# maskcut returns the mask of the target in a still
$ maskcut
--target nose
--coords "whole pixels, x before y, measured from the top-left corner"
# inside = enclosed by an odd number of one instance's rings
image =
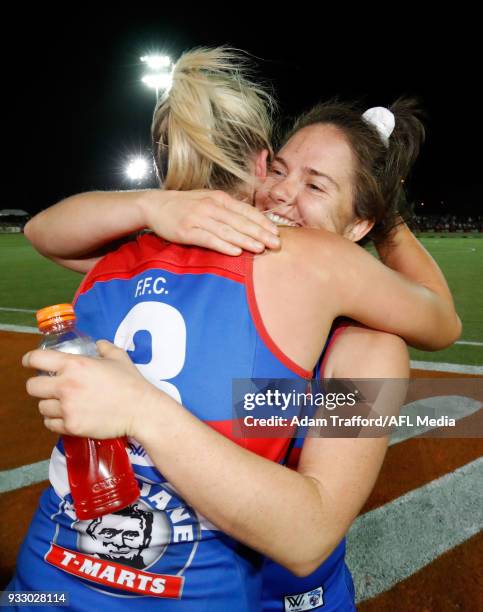
[[[125,547],[124,539],[123,534],[122,532],[117,532],[113,537],[109,539],[109,544],[113,545],[117,548],[121,548]]]
[[[270,197],[276,204],[281,205],[285,205],[290,206],[294,204],[296,200],[296,187],[293,181],[288,180],[290,179],[285,178],[276,182],[272,187],[270,191]]]

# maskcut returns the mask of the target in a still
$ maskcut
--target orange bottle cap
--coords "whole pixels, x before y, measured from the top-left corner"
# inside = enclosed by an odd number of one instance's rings
[[[75,320],[75,315],[74,310],[72,305],[67,303],[63,304],[59,304],[47,307],[41,309],[36,312],[36,317],[38,324],[39,328],[45,327],[45,324],[50,320],[54,318],[59,319],[63,321]]]

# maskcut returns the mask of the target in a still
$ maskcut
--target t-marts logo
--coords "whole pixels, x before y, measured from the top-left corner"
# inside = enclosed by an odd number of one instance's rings
[[[149,595],[157,597],[180,598],[185,578],[183,574],[194,558],[200,537],[200,524],[195,512],[178,497],[167,483],[161,485],[142,482],[141,497],[133,504],[116,512],[90,520],[77,521],[70,505],[64,500],[63,507],[66,514],[75,519],[70,530],[61,529],[45,557],[46,561],[71,574],[109,588],[106,594],[114,593],[119,589],[135,595]]]

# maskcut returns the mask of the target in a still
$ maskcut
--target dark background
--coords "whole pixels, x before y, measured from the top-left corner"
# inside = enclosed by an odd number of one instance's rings
[[[374,21],[378,10],[368,5],[361,15],[354,15],[348,4],[342,15],[329,14],[322,3],[316,13],[310,5],[268,6],[269,16],[260,17],[259,8],[231,5],[199,12],[181,3],[179,10],[131,10],[116,6],[116,11],[99,14],[96,7],[33,13],[26,11],[4,23],[3,32],[13,40],[3,52],[4,118],[5,150],[12,166],[5,178],[9,188],[0,208],[21,208],[33,213],[73,193],[85,190],[131,188],[124,175],[125,160],[134,153],[149,149],[149,128],[155,95],[139,81],[145,70],[138,58],[149,51],[164,51],[175,59],[181,51],[198,45],[228,44],[249,51],[259,58],[260,76],[274,85],[283,111],[294,116],[320,99],[334,95],[365,100],[367,106],[388,105],[401,94],[418,95],[427,114],[427,140],[409,187],[418,212],[455,212],[477,215],[481,210],[481,100],[479,96],[481,69],[480,35],[471,29],[477,18],[467,15],[460,21],[451,13],[443,26],[440,14],[423,23],[417,14],[397,15],[397,4],[385,9],[395,11],[380,24]]]

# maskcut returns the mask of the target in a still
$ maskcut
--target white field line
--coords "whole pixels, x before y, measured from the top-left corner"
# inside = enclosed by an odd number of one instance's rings
[[[483,366],[465,365],[459,364],[443,363],[424,361],[415,361],[411,360],[410,365],[412,369],[416,369],[430,371],[434,371],[459,373],[483,375]]]
[[[483,409],[482,402],[468,397],[453,395],[454,396],[429,397],[422,400],[418,400],[405,405],[401,409],[400,414],[408,416],[413,424],[411,427],[402,426],[398,428],[392,433],[389,444],[391,446],[438,428],[429,425],[417,424],[417,416],[429,416],[432,418],[436,418],[440,416],[447,415],[456,422]]]
[[[483,366],[477,366],[456,364],[420,361],[411,361],[410,364],[412,369],[417,369],[429,371],[435,371],[483,375]],[[0,331],[16,332],[21,333],[29,333],[38,334],[40,333],[36,327],[7,324],[0,324]]]
[[[18,312],[31,313],[35,313],[36,311],[37,310],[24,309],[16,308],[0,307],[0,311],[11,312]]]
[[[483,458],[478,459],[357,518],[349,531],[347,538],[347,562],[354,579],[357,603],[377,596],[422,569],[444,553],[461,544],[483,529],[483,489],[481,485],[483,477]]]
[[[34,313],[37,311],[35,310],[25,309],[5,307],[0,307],[0,311],[7,312],[17,312],[30,313]],[[483,346],[483,342],[473,341],[459,340],[461,341],[456,341],[455,344],[459,345],[482,346]]]
[[[0,324],[0,331],[16,332],[21,333],[29,333],[40,334],[38,328],[29,326],[25,326],[6,324]]]
[[[481,409],[481,403],[469,398],[457,396],[442,396],[413,402],[402,407],[401,414],[411,416],[416,422],[416,415],[421,413],[429,407],[442,411],[441,414],[449,414],[457,421],[470,415]],[[49,459],[7,470],[0,471],[0,493],[18,489],[48,479],[48,469]],[[422,425],[409,428],[402,428],[394,430],[389,443],[390,447],[394,445],[437,428]]]
[[[458,373],[474,374],[479,375],[483,375],[483,366],[478,366],[457,364],[419,361],[411,361],[410,364],[412,369]],[[4,331],[24,333],[30,333],[39,334],[38,328],[31,326],[23,326],[8,324],[0,324],[0,331]]]
[[[0,471],[0,493],[2,493],[14,490],[40,482],[48,479],[48,474],[49,460],[44,460],[34,463],[33,463],[9,470]]]

